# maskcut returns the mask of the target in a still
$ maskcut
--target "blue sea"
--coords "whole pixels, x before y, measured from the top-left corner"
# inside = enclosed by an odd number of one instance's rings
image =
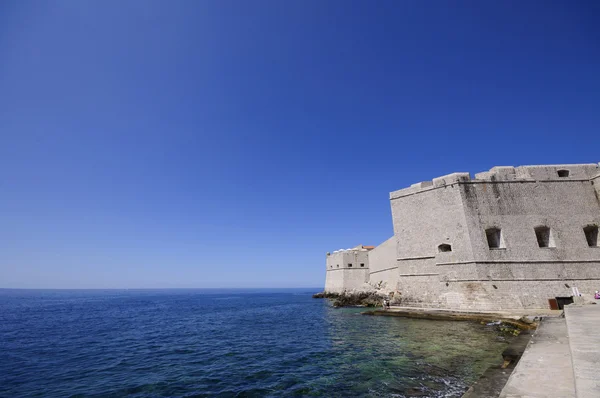
[[[316,289],[262,290],[172,290],[0,290],[0,397],[298,397],[302,396],[337,397],[459,397],[488,366],[498,364],[507,342],[492,329],[478,323],[438,321],[360,315],[361,309],[334,309],[327,300],[311,298]]]

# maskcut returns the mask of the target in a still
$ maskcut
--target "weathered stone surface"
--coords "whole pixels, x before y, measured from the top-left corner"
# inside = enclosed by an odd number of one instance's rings
[[[369,265],[368,250],[360,246],[350,249],[340,250],[327,254],[326,263],[326,274],[325,291],[332,293],[341,293],[348,290],[362,288],[364,284],[369,282]]]
[[[390,316],[436,320],[473,321],[488,323],[492,322],[496,323],[497,329],[510,335],[518,335],[512,332],[516,330],[531,330],[537,328],[537,323],[525,323],[517,319],[513,319],[503,314],[476,312],[461,312],[445,311],[430,309],[425,310],[421,309],[414,309],[404,308],[400,309],[392,307],[389,311],[381,309],[366,311],[362,315]]]
[[[598,164],[573,164],[540,166],[496,167],[471,179],[468,173],[454,173],[390,193],[394,236],[367,254],[366,272],[352,267],[343,268],[344,261],[332,263],[328,257],[326,290],[338,292],[358,287],[366,281],[372,285],[382,282],[387,293],[401,295],[402,305],[422,307],[480,311],[485,310],[536,309],[549,308],[549,298],[577,296],[574,287],[587,298],[600,288],[600,246],[583,230],[600,226],[600,168]]]
[[[313,295],[313,298],[326,298],[331,299],[334,307],[346,307],[353,306],[374,307],[378,307],[382,306],[383,301],[388,296],[373,290],[365,291],[367,290],[359,290],[357,291],[345,291],[340,293],[330,292],[323,292]]]

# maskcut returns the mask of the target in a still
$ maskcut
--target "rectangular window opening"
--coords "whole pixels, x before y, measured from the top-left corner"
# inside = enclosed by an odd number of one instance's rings
[[[352,263],[348,263],[348,266],[349,268],[352,267]]]
[[[490,249],[496,249],[505,248],[504,241],[502,236],[501,229],[497,228],[490,228],[485,230],[486,234],[488,245]]]
[[[598,226],[593,225],[589,225],[584,228],[584,231],[589,248],[590,247],[598,247],[598,234],[599,230]]]
[[[535,228],[535,232],[538,244],[540,248],[544,248],[555,247],[554,241],[552,235],[550,227],[540,226]]]
[[[360,263],[360,267],[364,267],[365,264],[364,263]]]

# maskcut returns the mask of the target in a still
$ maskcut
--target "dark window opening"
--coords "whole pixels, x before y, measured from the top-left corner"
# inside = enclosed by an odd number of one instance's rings
[[[339,268],[339,264],[337,264],[338,269]]]
[[[590,225],[591,226],[586,226],[584,229],[585,236],[589,247],[598,247],[598,234],[599,230],[598,226]]]
[[[364,263],[360,263],[360,267],[364,267],[365,264]]]
[[[504,248],[504,244],[501,232],[502,231],[498,228],[490,228],[485,231],[489,248],[491,249],[495,249]]]
[[[449,283],[447,282],[444,284],[447,286],[449,286]]]
[[[558,177],[564,178],[562,177],[569,177],[570,172],[568,171],[570,170],[559,170],[557,171]]]
[[[495,285],[492,285],[494,289],[498,289],[499,288]]]
[[[348,267],[352,267],[352,263],[348,263]]]
[[[451,252],[452,250],[451,245],[447,244],[440,244],[438,247],[438,251],[441,252]]]
[[[570,285],[569,285],[565,283],[565,285],[563,285],[567,288],[570,288]]]
[[[540,248],[554,247],[555,246],[553,240],[550,228],[543,226],[535,228],[535,232],[538,244]]]

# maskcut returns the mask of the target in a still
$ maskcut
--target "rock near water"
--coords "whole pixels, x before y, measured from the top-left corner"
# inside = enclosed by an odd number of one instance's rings
[[[362,306],[365,307],[378,307],[382,305],[383,300],[388,298],[389,296],[376,291],[345,291],[341,293],[321,292],[313,295],[313,298],[324,298],[331,299],[334,307]]]

